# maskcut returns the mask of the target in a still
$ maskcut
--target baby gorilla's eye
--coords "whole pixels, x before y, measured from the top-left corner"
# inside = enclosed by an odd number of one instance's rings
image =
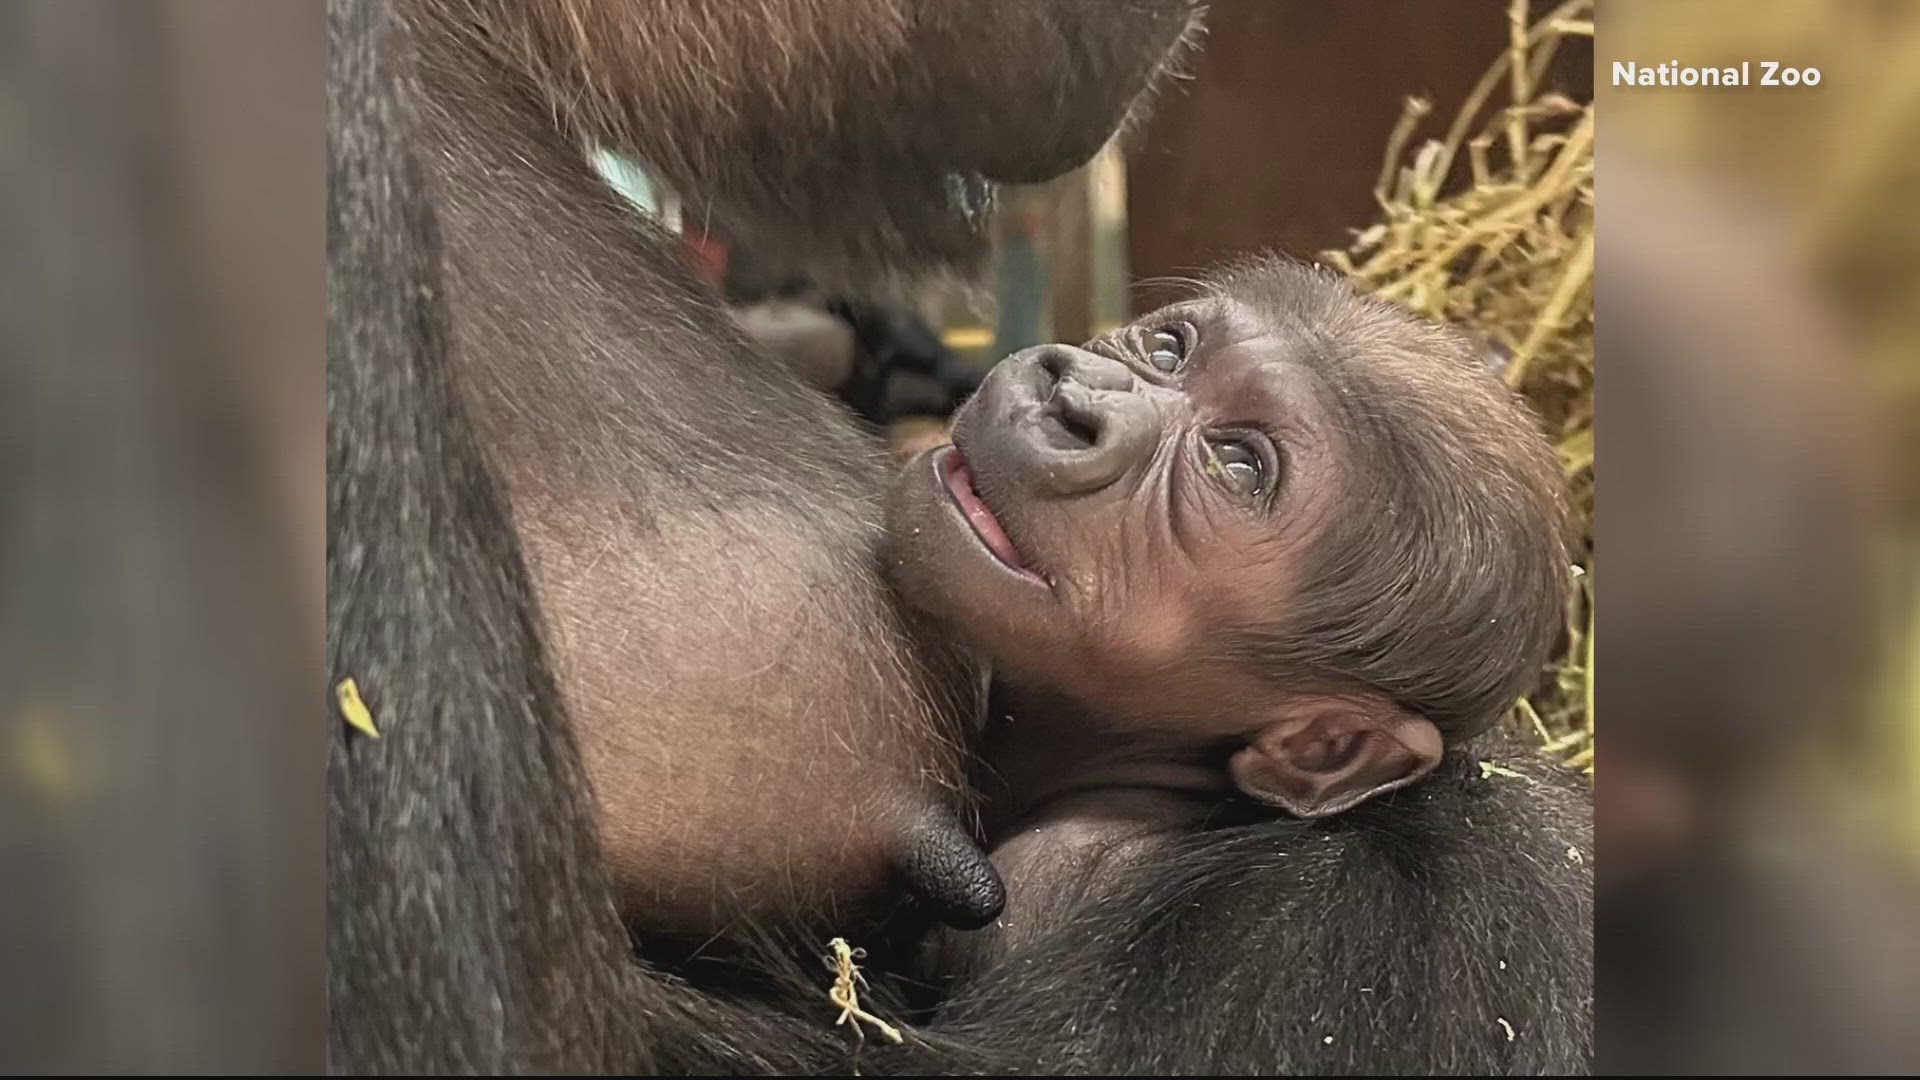
[[[1243,439],[1223,439],[1209,439],[1206,444],[1207,457],[1207,471],[1241,496],[1254,496],[1264,493],[1267,483],[1267,464],[1256,448]]]
[[[1177,327],[1168,327],[1154,332],[1147,340],[1151,348],[1148,354],[1148,361],[1155,369],[1164,373],[1171,373],[1177,370],[1185,360],[1187,351],[1187,341],[1181,329]]]

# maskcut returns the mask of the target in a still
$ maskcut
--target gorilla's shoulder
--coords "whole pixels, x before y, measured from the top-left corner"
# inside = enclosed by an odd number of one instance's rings
[[[1317,902],[1357,889],[1364,903],[1399,906],[1402,914],[1443,909],[1449,902],[1506,905],[1525,895],[1534,903],[1565,903],[1590,911],[1593,856],[1593,795],[1590,780],[1545,757],[1533,745],[1503,733],[1489,733],[1457,749],[1423,782],[1327,819],[1311,820],[1266,816],[1235,821],[1181,839],[1149,894],[1131,898],[1149,909],[1194,909],[1186,902],[1195,896],[1211,896],[1210,909],[1237,908],[1239,900],[1258,905]]]
[[[1319,822],[1275,817],[1219,823],[1158,850],[1151,867],[1128,877],[959,997],[949,1016],[957,1027],[1003,1021],[1007,999],[1021,1002],[1019,1021],[1037,1032],[1076,1032],[1044,1064],[1088,1072],[1172,1066],[1230,1074],[1508,1075],[1586,1073],[1591,1069],[1593,959],[1592,796],[1588,782],[1514,740],[1490,738],[1463,747],[1421,784]]]

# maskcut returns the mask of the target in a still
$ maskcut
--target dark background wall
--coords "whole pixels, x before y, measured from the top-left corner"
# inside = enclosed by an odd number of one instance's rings
[[[1442,134],[1475,82],[1507,45],[1507,4],[1488,0],[1436,2],[1432,0],[1210,0],[1206,47],[1191,63],[1192,79],[1168,86],[1142,139],[1128,156],[1129,252],[1134,278],[1190,272],[1251,248],[1270,247],[1303,257],[1348,243],[1351,231],[1375,220],[1372,193],[1389,135],[1407,96],[1425,96],[1435,105],[1422,130],[1429,137]],[[1592,93],[1592,50],[1587,46],[1560,54],[1549,79],[1566,93],[1584,100]],[[1151,296],[1136,292],[1136,301],[1150,305]],[[1537,16],[1555,5],[1535,4]]]

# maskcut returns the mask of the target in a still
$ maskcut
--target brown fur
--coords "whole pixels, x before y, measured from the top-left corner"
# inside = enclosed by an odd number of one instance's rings
[[[464,66],[488,69],[488,83],[513,90],[547,114],[551,127],[576,146],[602,146],[634,156],[686,196],[688,215],[754,237],[760,257],[788,272],[856,290],[940,271],[977,273],[986,247],[986,218],[953,210],[955,178],[1025,183],[1050,177],[1086,161],[1117,128],[1136,119],[1152,86],[1194,37],[1192,9],[1179,0],[1140,5],[1115,19],[1107,0],[1063,0],[1022,6],[999,0],[647,0],[403,0],[428,38]],[[981,26],[994,26],[991,48],[982,50]],[[966,57],[966,62],[920,63],[923,57]],[[904,117],[939,118],[937,123],[902,123]]]

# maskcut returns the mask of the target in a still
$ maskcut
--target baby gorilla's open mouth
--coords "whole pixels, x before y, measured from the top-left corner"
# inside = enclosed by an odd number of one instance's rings
[[[984,545],[1003,565],[1038,584],[1047,585],[1045,579],[1025,563],[994,514],[974,488],[972,475],[959,449],[953,445],[940,450],[936,463],[939,478],[963,516]]]

